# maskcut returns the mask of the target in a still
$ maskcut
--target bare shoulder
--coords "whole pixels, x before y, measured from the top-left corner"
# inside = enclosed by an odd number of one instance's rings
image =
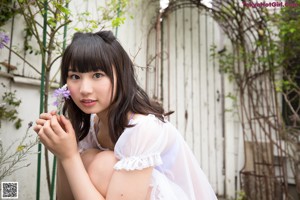
[[[146,117],[148,115],[140,114],[134,114],[132,118],[134,120],[135,120]]]

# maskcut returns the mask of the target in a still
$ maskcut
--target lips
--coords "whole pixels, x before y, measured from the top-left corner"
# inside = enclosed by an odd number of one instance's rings
[[[95,105],[97,101],[96,100],[88,99],[83,99],[80,101],[82,105],[89,107]]]

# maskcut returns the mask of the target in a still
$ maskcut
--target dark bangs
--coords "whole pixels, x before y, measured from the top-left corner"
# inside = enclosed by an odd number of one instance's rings
[[[111,57],[112,53],[108,51],[111,51],[111,47],[107,45],[101,37],[95,34],[89,33],[76,33],[71,44],[67,47],[64,53],[62,60],[61,72],[62,78],[62,83],[65,84],[67,76],[69,70],[76,72],[84,73],[89,72],[101,70],[107,74],[113,80],[113,75],[112,66],[114,65],[113,60]]]

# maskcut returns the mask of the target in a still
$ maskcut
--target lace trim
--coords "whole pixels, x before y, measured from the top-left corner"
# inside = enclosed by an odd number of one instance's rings
[[[115,164],[114,169],[118,170],[122,170],[123,169],[128,171],[133,170],[141,170],[148,167],[152,167],[157,166],[162,164],[162,162],[161,158],[159,154],[152,154],[154,155],[145,156],[141,157],[133,156],[127,158],[123,158]]]

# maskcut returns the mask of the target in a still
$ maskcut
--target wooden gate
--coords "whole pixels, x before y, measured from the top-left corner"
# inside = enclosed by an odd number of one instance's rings
[[[195,7],[179,7],[161,15],[158,19],[156,26],[148,36],[147,60],[153,61],[152,65],[148,65],[146,77],[146,90],[164,104],[166,110],[175,111],[175,113],[170,116],[169,120],[178,128],[193,151],[201,167],[207,176],[215,191],[219,195],[223,196],[225,193],[225,156],[224,133],[224,98],[223,77],[219,72],[218,64],[211,57],[211,53],[210,49],[219,41],[219,30],[213,19],[207,15],[207,13],[194,6]]]

